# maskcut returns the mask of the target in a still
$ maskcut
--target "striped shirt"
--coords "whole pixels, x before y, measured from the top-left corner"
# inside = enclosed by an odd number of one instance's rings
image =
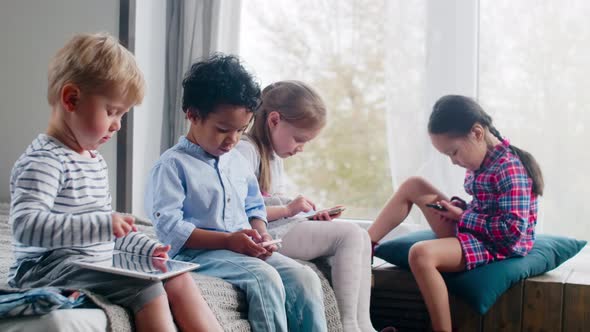
[[[16,162],[12,170],[10,186],[11,194],[10,222],[12,226],[13,248],[15,262],[10,268],[8,280],[11,285],[17,285],[16,275],[23,262],[38,262],[50,251],[64,248],[73,249],[84,257],[85,261],[98,262],[112,259],[113,249],[121,250],[151,256],[158,243],[144,234],[134,232],[125,237],[115,239],[112,227],[112,218],[111,197],[109,192],[107,166],[103,158],[93,150],[93,158],[83,156],[68,148],[56,139],[41,133],[31,144]]]

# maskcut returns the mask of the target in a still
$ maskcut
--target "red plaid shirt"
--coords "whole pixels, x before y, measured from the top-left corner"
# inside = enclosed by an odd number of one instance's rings
[[[532,248],[534,241],[534,232],[537,216],[537,197],[532,191],[532,180],[528,175],[525,168],[519,158],[509,147],[509,142],[505,140],[487,154],[480,168],[476,171],[467,171],[464,186],[467,193],[474,197],[468,205],[457,225],[457,237],[462,245],[468,269],[497,260],[513,256],[525,256]]]

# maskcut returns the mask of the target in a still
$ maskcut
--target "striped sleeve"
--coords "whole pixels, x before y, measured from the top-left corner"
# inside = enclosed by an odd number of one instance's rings
[[[51,249],[63,247],[85,245],[114,240],[110,213],[100,212],[83,214],[57,213],[52,212],[55,200],[61,187],[64,174],[62,165],[60,160],[49,152],[36,152],[34,156],[30,155],[20,159],[13,171],[11,179],[12,199],[10,219],[14,239],[24,245]],[[73,236],[73,234],[79,234],[84,232],[83,236]]]
[[[140,232],[129,232],[126,236],[119,238],[115,239],[115,249],[121,251],[142,255],[147,256],[152,256],[156,248],[162,245],[158,242],[150,238],[145,234]]]
[[[499,194],[498,199],[499,207],[499,211],[493,215],[484,214],[475,212],[470,208],[464,212],[459,222],[459,226],[487,235],[491,239],[495,242],[497,247],[510,250],[527,232],[529,214],[531,201],[530,202],[531,181],[525,170],[521,165],[514,162],[510,162],[503,165],[496,177]]]
[[[122,254],[117,254],[113,255],[113,266],[119,268],[134,271],[149,273],[156,272],[157,270],[153,263],[155,258],[144,256],[139,256],[126,254]]]

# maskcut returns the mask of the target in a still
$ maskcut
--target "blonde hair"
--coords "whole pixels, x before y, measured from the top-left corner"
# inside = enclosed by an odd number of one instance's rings
[[[144,79],[132,53],[120,44],[117,39],[106,33],[96,34],[78,34],[68,41],[56,54],[49,65],[47,98],[50,106],[58,104],[62,87],[69,83],[76,85],[81,91],[96,94],[107,94],[115,92],[131,104],[136,105],[143,101],[145,86]]]
[[[307,129],[318,129],[324,127],[326,123],[326,107],[321,97],[313,88],[302,82],[294,80],[280,81],[272,84],[263,89],[261,99],[261,103],[255,115],[255,119],[252,126],[249,130],[247,136],[256,146],[260,155],[259,184],[261,191],[268,192],[271,186],[270,161],[273,155],[273,148],[270,133],[267,122],[269,114],[274,111],[278,112],[283,120],[298,128]]]

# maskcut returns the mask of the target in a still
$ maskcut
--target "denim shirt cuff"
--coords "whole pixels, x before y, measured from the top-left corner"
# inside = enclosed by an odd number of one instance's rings
[[[248,219],[250,223],[252,220],[253,219],[257,219],[262,220],[268,227],[268,222],[266,216],[267,215],[261,214],[251,213],[253,214],[250,214]]]

